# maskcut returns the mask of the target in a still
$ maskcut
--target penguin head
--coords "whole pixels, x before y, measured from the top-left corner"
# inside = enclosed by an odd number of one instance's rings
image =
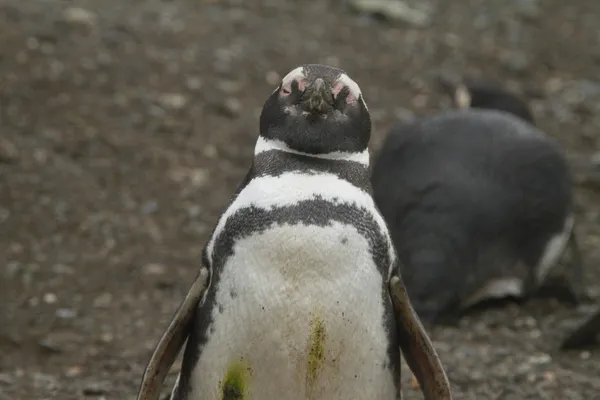
[[[283,78],[280,84],[265,102],[260,118],[260,135],[267,139],[283,141],[290,149],[313,154],[320,154],[338,151],[349,152],[364,152],[367,148],[371,133],[371,121],[369,112],[358,84],[347,75],[343,70],[326,65],[309,64],[296,67]]]
[[[456,76],[443,74],[437,77],[436,82],[437,86],[444,92],[451,97],[455,107],[463,109],[470,108],[488,109],[506,112],[518,117],[532,124],[535,124],[534,116],[527,102],[503,87],[500,83],[495,81],[470,78],[461,78]]]

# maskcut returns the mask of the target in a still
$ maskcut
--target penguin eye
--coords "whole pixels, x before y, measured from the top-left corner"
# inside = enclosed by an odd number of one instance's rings
[[[304,80],[294,79],[293,80],[287,81],[282,82],[281,86],[280,91],[281,96],[287,96],[291,94],[292,92],[297,93],[303,93],[305,90],[305,85],[303,81]]]

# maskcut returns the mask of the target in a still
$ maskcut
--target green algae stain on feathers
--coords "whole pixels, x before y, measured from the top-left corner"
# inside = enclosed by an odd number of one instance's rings
[[[308,351],[307,370],[306,381],[309,388],[312,388],[316,382],[323,365],[325,357],[325,338],[326,336],[324,320],[316,315],[311,322],[311,331],[308,342]]]
[[[246,365],[243,361],[236,361],[230,365],[224,379],[221,384],[222,400],[242,400],[246,399],[248,387],[248,381],[250,373],[250,367]]]

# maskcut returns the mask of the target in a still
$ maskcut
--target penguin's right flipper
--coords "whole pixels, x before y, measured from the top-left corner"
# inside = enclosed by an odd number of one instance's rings
[[[581,348],[593,344],[600,333],[600,307],[591,317],[586,320],[565,338],[561,344],[561,349],[563,350]]]
[[[409,366],[419,383],[426,400],[452,400],[452,394],[450,385],[442,364],[433,345],[415,312],[409,300],[404,284],[399,275],[393,275],[389,281],[391,297],[395,312],[397,329],[401,350]]]
[[[161,338],[152,355],[146,367],[138,393],[137,400],[158,400],[161,392],[161,387],[171,367],[184,343],[187,338],[189,332],[188,328],[194,314],[208,287],[209,270],[206,268],[202,268],[173,318],[169,326]]]

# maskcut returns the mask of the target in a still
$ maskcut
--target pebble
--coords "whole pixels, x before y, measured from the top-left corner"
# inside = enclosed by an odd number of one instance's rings
[[[45,293],[43,297],[43,301],[47,304],[52,304],[56,303],[58,299],[55,293]]]
[[[62,14],[65,21],[72,24],[79,24],[84,25],[91,26],[95,24],[97,19],[95,14],[92,12],[83,8],[77,7],[69,7],[64,10]]]
[[[59,308],[61,309],[57,309],[55,313],[58,318],[65,319],[71,319],[76,317],[78,313],[74,310],[65,308]]]
[[[85,396],[97,396],[107,394],[110,389],[110,384],[107,382],[90,382],[85,385],[82,391]]]
[[[94,308],[105,308],[109,306],[112,302],[113,297],[111,293],[107,292],[105,292],[94,299],[93,304]]]
[[[229,118],[236,118],[240,115],[242,108],[242,103],[236,98],[231,97],[226,99],[223,103],[218,106],[219,113]]]
[[[65,372],[65,376],[71,378],[79,376],[82,373],[83,369],[81,366],[77,365],[73,366],[71,366],[66,369]]]
[[[159,104],[165,109],[175,110],[179,110],[184,108],[187,104],[188,100],[183,94],[179,93],[165,93],[160,95],[158,99]]]
[[[203,85],[203,83],[201,79],[197,77],[191,76],[186,78],[186,80],[185,84],[186,88],[192,91],[197,91],[201,89]]]
[[[18,162],[20,158],[20,154],[18,149],[15,144],[11,142],[6,139],[0,138],[0,163],[4,163],[11,164]]]
[[[54,390],[59,387],[59,383],[58,383],[57,379],[50,375],[36,372],[31,374],[33,383],[33,386],[37,389],[45,392]]]
[[[10,375],[2,373],[0,373],[0,384],[7,385],[11,385],[16,381]]]
[[[418,8],[417,7],[409,6],[406,2],[397,0],[349,0],[349,5],[354,11],[374,15],[378,15],[390,21],[397,21],[406,23],[414,27],[422,28],[430,25],[432,21],[432,8],[426,5]]]
[[[552,361],[552,359],[550,355],[545,353],[538,353],[529,357],[529,363],[535,365],[547,364],[548,363]]]
[[[162,265],[153,263],[149,263],[151,264],[146,264],[143,268],[143,272],[145,275],[152,276],[163,275],[166,271],[166,267]]]
[[[520,51],[512,51],[505,54],[501,59],[502,63],[507,70],[514,73],[522,73],[527,71],[531,65],[531,59],[524,52]]]
[[[100,336],[100,341],[103,343],[111,343],[114,339],[114,334],[110,332],[103,332]]]
[[[141,207],[141,209],[142,213],[147,214],[152,214],[158,211],[159,207],[158,202],[153,200],[144,203]]]

